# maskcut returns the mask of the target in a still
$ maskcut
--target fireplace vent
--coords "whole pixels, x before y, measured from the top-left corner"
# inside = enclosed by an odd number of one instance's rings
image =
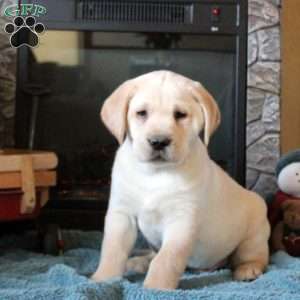
[[[89,21],[100,21],[111,22],[126,23],[171,24],[191,24],[193,20],[193,3],[171,2],[167,2],[129,1],[115,1],[83,0],[77,0],[76,20]]]

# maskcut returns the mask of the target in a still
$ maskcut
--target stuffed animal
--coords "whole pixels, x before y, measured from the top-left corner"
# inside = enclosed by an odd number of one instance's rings
[[[277,243],[277,240],[274,245],[273,241],[278,239],[279,236],[286,237],[289,229],[295,230],[300,232],[300,220],[299,222],[299,228],[295,228],[298,226],[290,221],[290,216],[294,217],[299,214],[300,219],[300,150],[296,150],[291,152],[290,152],[281,157],[276,167],[276,172],[277,182],[279,189],[269,207],[268,215],[272,230],[272,238],[271,238],[273,250],[286,249],[286,245],[284,249],[283,244]],[[290,211],[295,209],[295,215]],[[291,249],[288,253],[292,253]],[[300,250],[297,255],[300,255]],[[298,221],[294,220],[297,224]],[[290,225],[293,228],[289,228]]]
[[[300,256],[300,200],[288,200],[283,202],[281,206],[283,214],[283,218],[282,221],[278,222],[273,230],[271,238],[272,248],[275,251],[281,250],[286,251],[289,255],[294,256]]]

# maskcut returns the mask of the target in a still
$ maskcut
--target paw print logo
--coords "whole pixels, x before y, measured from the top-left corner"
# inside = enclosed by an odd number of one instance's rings
[[[38,35],[41,34],[45,31],[45,26],[41,23],[37,23],[33,16],[29,16],[25,18],[21,17],[22,16],[18,16],[14,18],[13,22],[6,24],[4,29],[6,33],[11,34],[10,38],[10,42],[13,47],[17,48],[23,45],[28,45],[26,46],[34,47],[38,45],[39,39]]]

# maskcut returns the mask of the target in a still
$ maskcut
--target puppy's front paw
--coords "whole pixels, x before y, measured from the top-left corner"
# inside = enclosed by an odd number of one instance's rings
[[[96,271],[90,278],[92,281],[97,282],[102,282],[110,279],[114,277],[117,277],[113,275],[106,272]]]
[[[260,276],[263,272],[263,268],[262,268],[261,264],[254,262],[250,263],[246,263],[238,266],[235,270],[233,275],[235,280],[242,281],[250,281],[255,279]]]
[[[176,288],[178,284],[178,280],[177,280],[171,277],[173,276],[171,274],[168,278],[166,277],[160,277],[160,273],[155,276],[149,276],[149,274],[148,274],[145,279],[143,286],[146,288],[152,289],[167,290],[171,290],[176,289]]]
[[[165,282],[159,282],[158,280],[148,281],[150,280],[145,280],[144,285],[143,283],[144,288],[152,289],[165,290],[172,290],[176,288],[176,286],[170,284]]]
[[[105,276],[104,276],[98,272],[95,272],[90,278],[92,281],[97,282],[101,282],[106,280]]]

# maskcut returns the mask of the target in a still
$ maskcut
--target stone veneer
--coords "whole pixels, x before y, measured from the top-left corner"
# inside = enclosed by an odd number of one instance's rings
[[[263,195],[275,190],[276,186],[276,182],[274,178],[274,168],[279,156],[279,138],[280,124],[279,120],[280,86],[280,0],[249,0],[249,29],[248,52],[248,97],[247,120],[247,186]],[[2,29],[6,21],[2,15],[0,18],[0,146],[13,146],[13,128],[14,106],[16,54],[16,50],[10,47],[7,34]],[[0,11],[3,12],[3,8],[17,1],[6,0],[0,1]]]
[[[274,174],[274,169],[279,157],[280,151],[279,145],[280,123],[280,0],[249,0],[248,53],[247,116],[247,154],[247,187],[259,193],[264,196],[276,190],[276,180]]]

